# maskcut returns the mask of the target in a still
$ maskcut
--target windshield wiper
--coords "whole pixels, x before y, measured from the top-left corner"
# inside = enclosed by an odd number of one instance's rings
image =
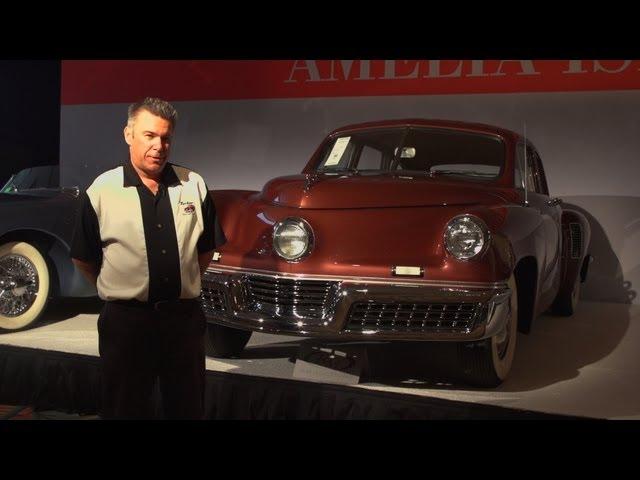
[[[351,167],[348,168],[334,169],[325,168],[318,170],[319,173],[342,173],[346,172],[351,173],[359,173],[358,169]]]
[[[19,191],[17,187],[13,184],[9,185],[4,185],[6,186],[2,189],[2,193],[16,193]]]
[[[433,170],[428,172],[430,176],[443,175],[453,175],[468,176],[491,177],[495,177],[496,175],[491,173],[481,172],[469,170]]]

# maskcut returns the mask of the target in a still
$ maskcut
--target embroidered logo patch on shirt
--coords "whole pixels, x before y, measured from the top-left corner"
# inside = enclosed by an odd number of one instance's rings
[[[194,202],[181,202],[180,201],[181,205],[185,205],[183,209],[183,213],[189,215],[189,214],[193,214],[195,211],[195,207],[193,203]]]

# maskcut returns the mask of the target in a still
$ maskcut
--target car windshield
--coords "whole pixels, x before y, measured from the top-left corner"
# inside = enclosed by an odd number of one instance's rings
[[[48,188],[55,188],[59,187],[59,166],[54,165],[48,166],[41,166],[24,169],[13,175],[9,179],[0,191],[2,193],[12,193],[26,190]]]
[[[446,175],[467,177],[479,180],[492,180],[500,176],[504,167],[505,149],[502,139],[492,135],[457,131],[448,129],[405,127],[401,128],[382,129],[353,133],[346,133],[330,139],[324,147],[320,162],[316,170],[320,172],[393,172],[411,174],[427,174],[433,176]]]

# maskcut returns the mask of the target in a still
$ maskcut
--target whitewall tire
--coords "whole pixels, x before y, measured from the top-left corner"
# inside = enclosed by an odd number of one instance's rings
[[[30,243],[19,241],[0,245],[0,330],[8,331],[24,329],[35,323],[45,310],[50,291],[50,271],[45,258],[39,250]]]
[[[515,278],[512,274],[507,284],[511,292],[509,313],[505,328],[496,335],[490,338],[475,342],[470,342],[458,345],[458,356],[463,380],[473,385],[483,387],[495,387],[501,384],[508,376],[513,364],[516,346],[518,323],[518,296]]]

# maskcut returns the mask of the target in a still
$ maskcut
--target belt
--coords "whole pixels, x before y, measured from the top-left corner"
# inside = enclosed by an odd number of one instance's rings
[[[164,300],[153,302],[144,302],[132,299],[128,300],[113,300],[107,302],[109,303],[126,306],[157,311],[176,311],[185,310],[188,308],[192,308],[199,304],[199,297],[189,299],[184,299]]]

